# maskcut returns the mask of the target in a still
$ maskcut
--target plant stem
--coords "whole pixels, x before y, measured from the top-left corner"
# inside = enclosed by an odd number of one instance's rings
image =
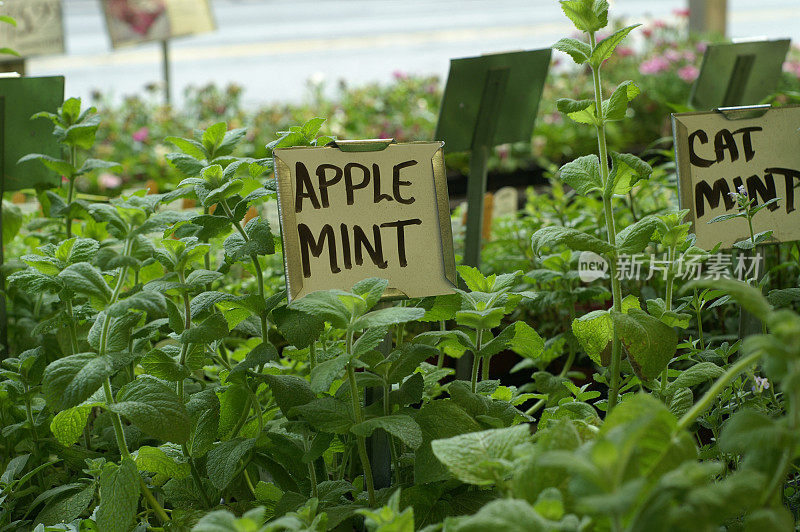
[[[203,501],[207,508],[211,508],[212,506],[211,500],[205,490],[198,470],[195,463],[188,450],[187,444],[182,444],[183,455],[187,457],[192,477],[203,499]]]
[[[682,416],[677,425],[676,431],[682,430],[688,427],[704,411],[705,411],[728,384],[739,375],[739,373],[758,360],[762,354],[759,350],[742,358],[730,367],[723,375],[719,377],[699,401],[687,412]]]
[[[476,349],[473,355],[473,362],[471,378],[471,391],[475,394],[477,387],[480,360],[479,354],[481,347],[483,329],[476,329]]]
[[[370,507],[375,507],[376,503],[374,485],[371,466],[366,447],[366,438],[362,436],[356,436],[359,457],[362,463],[365,481],[367,488]],[[347,365],[347,372],[352,406],[356,424],[363,422],[364,418],[363,410],[360,402],[354,368],[351,361]],[[348,354],[352,354],[353,332],[348,330],[346,338],[346,349]]]
[[[599,161],[601,180],[605,189],[609,176],[608,155],[602,106],[602,91],[599,67],[591,69],[594,84],[595,108],[598,123],[596,127],[598,141]],[[620,381],[621,346],[616,331],[616,326],[613,326],[612,349],[612,355],[610,369],[610,386],[608,404],[608,413],[617,405]],[[613,311],[621,312],[621,286],[616,274],[616,250],[612,250],[610,254],[609,274],[611,279],[613,303]],[[604,192],[603,204],[608,243],[616,249],[616,232],[612,206],[610,197],[606,197]],[[594,32],[589,32],[591,48],[595,48],[596,42]]]
[[[67,213],[65,217],[65,222],[66,238],[68,239],[72,237],[71,225],[72,225],[71,211],[70,207],[74,193],[74,186],[75,176],[69,176],[68,179],[67,206]],[[77,164],[77,146],[70,146],[70,158],[69,162],[72,167],[75,168]]]
[[[310,343],[309,349],[309,361],[310,371],[313,371],[316,365],[316,342],[315,340]]]
[[[252,253],[251,257],[256,273],[258,291],[262,301],[265,301],[265,295],[262,269],[257,255]],[[219,203],[236,230],[240,233],[245,242],[249,242],[250,238],[235,218],[232,212],[227,204],[227,200],[224,200]],[[262,342],[268,341],[268,325],[265,313],[261,313],[259,317],[261,322]]]
[[[666,280],[665,307],[666,311],[671,311],[672,307],[674,276],[674,268],[675,246],[668,246],[668,266]],[[661,377],[661,398],[665,398],[668,382],[668,371],[669,361],[663,370]]]
[[[70,341],[72,352],[71,354],[78,354],[78,348],[77,331],[76,327],[72,303],[69,299],[64,301],[67,314],[69,318],[68,333],[69,331]]]

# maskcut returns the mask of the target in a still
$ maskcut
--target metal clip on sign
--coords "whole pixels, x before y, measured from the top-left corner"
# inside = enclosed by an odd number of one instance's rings
[[[771,105],[767,104],[761,105],[738,106],[734,107],[719,107],[714,109],[714,111],[720,114],[725,118],[729,120],[733,120],[750,119],[762,117],[771,109]]]

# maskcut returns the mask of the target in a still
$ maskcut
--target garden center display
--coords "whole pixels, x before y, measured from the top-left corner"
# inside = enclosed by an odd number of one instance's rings
[[[120,107],[98,96],[97,108],[73,97],[31,118],[54,134],[20,161],[50,170],[50,180],[7,194],[2,211],[7,328],[0,373],[0,530],[139,531],[641,531],[796,530],[800,517],[800,247],[797,241],[800,129],[800,54],[790,49],[776,93],[734,110],[691,109],[686,105],[704,46],[673,28],[610,23],[606,0],[562,0],[560,4],[575,33],[557,41],[530,142],[494,147],[486,161],[490,189],[502,188],[504,210],[521,198],[508,185],[516,171],[527,179],[519,211],[493,218],[476,267],[466,265],[462,205],[469,154],[450,153],[433,134],[441,98],[438,80],[398,74],[390,87],[343,88],[335,98],[316,86],[308,103],[243,110],[237,87],[194,89],[183,109],[132,97]],[[18,116],[3,128],[4,140],[32,126]],[[636,32],[659,37],[636,51],[626,43]],[[464,379],[452,369],[463,356],[470,361]]]

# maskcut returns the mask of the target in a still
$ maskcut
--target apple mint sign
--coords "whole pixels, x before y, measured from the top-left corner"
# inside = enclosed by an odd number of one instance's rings
[[[738,217],[712,224],[707,223],[719,215],[737,213],[737,205],[731,193],[743,190],[760,205],[776,197],[780,199],[759,212],[753,219],[753,234],[773,230],[772,241],[784,242],[800,240],[800,193],[796,194],[800,179],[800,107],[771,108],[759,117],[736,119],[746,111],[733,108],[729,110],[695,113],[673,114],[673,123],[678,171],[680,204],[682,208],[689,209],[699,247],[709,250],[720,242],[723,248],[731,248],[734,242],[749,237],[750,233],[746,218]]]
[[[274,150],[285,266],[289,299],[293,300],[318,290],[348,289],[364,278],[377,277],[389,279],[388,297],[420,297],[452,293],[456,282],[449,208],[441,142],[396,143],[369,141],[351,141],[324,147],[295,147]]]

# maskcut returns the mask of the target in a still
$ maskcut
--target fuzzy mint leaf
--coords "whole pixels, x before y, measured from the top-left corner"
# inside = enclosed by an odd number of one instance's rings
[[[342,354],[338,356],[318,364],[310,371],[310,385],[313,392],[317,393],[321,393],[329,391],[331,385],[342,373],[347,364],[352,358],[346,354]]]
[[[188,439],[190,431],[190,421],[185,407],[178,397],[173,389],[162,382],[150,376],[142,376],[124,386],[117,395],[117,403],[107,405],[108,409],[124,416],[145,433],[153,437],[176,443],[185,443]]]
[[[178,170],[182,173],[188,176],[195,176],[200,175],[201,171],[205,168],[204,162],[184,153],[170,153],[165,156],[168,161]]]
[[[260,256],[272,255],[275,251],[274,238],[270,228],[269,223],[257,217],[249,221],[243,231],[247,234],[249,240],[246,242],[244,238],[238,231],[233,233],[224,241],[223,245],[227,257],[230,261],[235,262],[252,257],[253,255]]]
[[[448,469],[454,476],[463,482],[475,485],[491,485],[509,476],[513,468],[514,448],[531,440],[528,426],[524,424],[501,429],[496,429],[469,433],[446,439],[434,440],[432,444],[433,453]]]
[[[218,444],[208,452],[206,466],[209,478],[214,486],[221,490],[225,489],[230,483],[239,467],[239,463],[253,447],[255,443],[255,439],[236,438]]]
[[[179,339],[183,343],[197,343],[202,344],[209,343],[227,336],[229,332],[228,323],[225,317],[222,313],[215,313],[210,316],[200,324],[182,332]]]
[[[553,249],[562,244],[575,251],[592,251],[599,254],[603,254],[611,252],[614,248],[609,243],[594,236],[575,229],[562,226],[548,226],[537,231],[531,236],[532,249],[537,255],[540,254],[543,248]]]
[[[724,370],[712,362],[701,362],[681,372],[679,376],[674,381],[670,383],[667,389],[667,395],[672,395],[682,388],[689,388],[710,380],[714,380],[720,377],[724,372]]]
[[[39,513],[33,523],[37,525],[40,523],[47,526],[51,526],[70,522],[77,518],[89,505],[94,500],[95,492],[95,486],[92,484],[76,491],[74,485],[59,486],[57,489],[68,486],[74,486],[59,495],[53,496]],[[29,507],[34,508],[35,503]]]
[[[603,116],[606,121],[618,121],[625,118],[629,102],[633,100],[640,92],[639,87],[631,81],[625,81],[617,87],[608,100],[603,101],[602,107],[603,111]]]
[[[140,360],[140,364],[146,373],[155,377],[172,382],[177,382],[181,381],[189,376],[189,371],[183,366],[179,362],[177,358],[164,350],[164,348],[157,348],[150,351]]]
[[[390,307],[369,312],[356,320],[350,327],[352,331],[358,331],[369,328],[378,327],[383,327],[411,321],[421,318],[425,313],[424,309],[409,307]]]
[[[339,434],[344,434],[348,432],[353,424],[353,417],[349,404],[337,398],[329,396],[325,396],[308,403],[292,408],[290,412],[291,416],[298,416],[303,419],[318,431]]]
[[[616,48],[630,32],[642,24],[636,24],[619,29],[606,38],[599,42],[591,52],[590,62],[592,66],[596,68],[602,65],[603,62],[610,58]]]
[[[207,128],[202,135],[202,143],[208,153],[213,153],[220,146],[224,139],[227,128],[227,124],[224,122],[218,122]]]
[[[613,336],[613,323],[608,311],[602,310],[595,310],[572,321],[572,331],[581,346],[590,358],[596,363],[607,367],[610,363],[610,352],[607,347]]]
[[[89,415],[93,407],[101,405],[101,403],[92,403],[88,404],[83,404],[63,410],[54,416],[50,424],[50,429],[55,438],[64,446],[68,447],[76,443],[80,438],[86,425]]]
[[[50,363],[44,371],[43,379],[43,393],[48,404],[55,410],[62,410],[78,405],[90,397],[93,393],[99,389],[106,377],[110,375],[112,371],[111,360],[107,357],[100,357],[93,353],[81,353],[62,358]]]
[[[314,400],[317,397],[306,379],[295,375],[266,375],[261,376],[268,384],[278,406],[284,415],[288,417],[291,410],[295,407],[306,404]]]
[[[734,299],[746,310],[763,321],[767,320],[773,310],[771,305],[758,289],[738,280],[721,278],[723,279],[703,279],[690,282],[682,288],[682,292],[696,288],[698,289],[709,288],[716,290],[720,290]]]
[[[609,6],[607,0],[561,0],[560,4],[563,12],[573,23],[578,30],[591,33],[599,30],[608,25],[608,12]]]
[[[574,160],[562,166],[559,171],[560,179],[565,183],[577,191],[581,195],[586,196],[595,191],[602,190],[603,187],[599,169],[599,161],[596,155],[587,155]]]
[[[422,443],[422,432],[420,427],[410,416],[401,414],[397,414],[381,417],[373,418],[352,426],[350,430],[353,434],[363,437],[370,437],[374,431],[379,428],[394,436],[413,449],[418,448]]]
[[[627,195],[639,181],[649,179],[653,171],[652,167],[647,163],[641,159],[631,154],[611,152],[612,164],[612,169],[609,176],[603,196],[610,198],[614,195]]]
[[[203,144],[193,139],[190,139],[173,136],[167,136],[164,140],[172,144],[189,156],[199,161],[203,161],[207,158],[207,154],[203,145]]]
[[[80,262],[69,266],[63,270],[58,276],[64,283],[66,287],[73,292],[97,299],[104,303],[108,302],[112,292],[99,270],[87,262]]]
[[[554,49],[566,53],[571,56],[575,63],[582,64],[588,61],[592,52],[589,44],[579,40],[571,38],[562,38],[551,47]]]
[[[44,154],[29,154],[19,159],[18,164],[36,160],[40,161],[47,168],[63,176],[70,177],[76,173],[76,169],[67,161]]]
[[[180,449],[172,449],[172,455],[178,455],[174,457],[166,453],[164,448],[158,447],[142,446],[134,453],[134,460],[138,470],[163,475],[170,478],[187,478],[190,474],[190,467],[181,454]],[[164,447],[169,449],[169,445]]]
[[[645,379],[650,380],[658,376],[671,360],[677,348],[677,336],[673,328],[668,326],[657,319],[638,309],[632,309],[625,313],[611,311],[615,332],[619,337],[628,354],[628,358],[636,373]]]
[[[628,226],[617,234],[617,249],[620,254],[633,255],[642,252],[651,241],[657,229],[663,225],[655,216],[649,215]]]
[[[352,293],[360,296],[365,300],[367,309],[372,308],[380,299],[388,285],[388,280],[377,278],[369,278],[358,282],[352,287]]]
[[[100,478],[100,503],[96,516],[96,522],[99,530],[111,532],[126,532],[130,529],[135,516],[138,505],[139,493],[139,475],[135,463],[129,458],[123,458],[120,465],[112,463],[105,463]]]
[[[330,323],[334,326],[340,329],[346,329],[350,319],[350,311],[336,294],[326,291],[318,291],[307,295],[299,299],[292,301],[288,308],[307,313],[311,315],[315,315]]]

